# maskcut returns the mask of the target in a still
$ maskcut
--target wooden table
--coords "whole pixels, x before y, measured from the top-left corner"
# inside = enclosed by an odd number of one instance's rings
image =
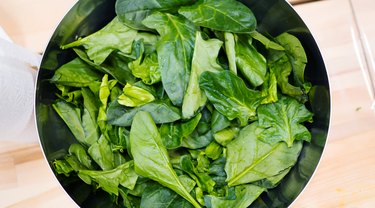
[[[374,96],[371,90],[371,74],[366,69],[375,70],[374,64],[375,58],[372,52],[375,48],[375,26],[372,22],[375,18],[375,0],[352,0],[356,15],[357,26],[348,0],[324,0],[311,3],[299,4],[295,8],[310,28],[321,48],[330,78],[332,98],[332,119],[328,142],[323,157],[315,175],[305,190],[291,207],[304,207],[343,207],[348,208],[375,207],[375,116],[371,106]],[[75,207],[74,204],[59,186],[43,157],[39,144],[24,144],[0,141],[0,207]],[[16,43],[36,52],[42,52],[56,25],[76,0],[32,0],[1,0],[0,5],[0,25],[6,30]]]

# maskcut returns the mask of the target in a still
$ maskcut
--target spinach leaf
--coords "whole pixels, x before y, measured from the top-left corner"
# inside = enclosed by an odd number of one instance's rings
[[[98,100],[92,92],[87,88],[82,88],[81,91],[83,98],[83,104],[84,106],[82,118],[82,126],[84,130],[85,134],[85,140],[86,140],[88,144],[92,144],[99,139],[100,136],[99,129],[97,122],[97,118],[100,104]]]
[[[201,188],[202,191],[205,192],[211,193],[212,192],[215,185],[215,181],[213,181],[211,177],[206,173],[201,173],[197,171],[196,167],[195,167],[191,158],[189,155],[185,155],[181,157],[180,161],[180,165],[181,169],[185,172],[192,178],[195,180],[199,188]]]
[[[60,94],[56,93],[57,96],[61,99],[68,103],[70,103],[78,107],[81,102],[82,95],[81,90],[74,90],[74,87],[72,91],[71,87],[66,86],[58,84],[56,84],[56,86],[61,92]]]
[[[254,122],[241,130],[237,138],[227,145],[227,159],[225,167],[225,170],[227,174],[227,181],[229,186],[234,186],[249,183],[271,177],[276,175],[295,164],[302,148],[302,142],[295,142],[292,147],[288,147],[285,142],[281,142],[273,144],[266,143],[257,138],[257,133],[258,123]]]
[[[132,74],[132,73],[128,67],[128,64],[124,58],[119,55],[120,54],[114,52],[110,54],[106,60],[101,64],[97,64],[90,60],[86,53],[83,50],[76,48],[73,49],[79,57],[80,58],[88,64],[101,72],[106,73],[110,75],[124,85],[129,82],[134,83],[135,82],[135,78]]]
[[[263,55],[258,52],[253,45],[249,43],[248,37],[236,37],[236,45],[235,49],[236,55],[236,62],[237,66],[247,80],[255,87],[262,85],[265,80],[265,78],[267,71],[267,67],[266,60]]]
[[[137,107],[146,104],[155,100],[155,97],[148,91],[139,87],[131,85],[130,83],[126,84],[123,90],[123,94],[118,97],[118,103],[125,106],[132,107]]]
[[[182,140],[192,134],[195,129],[197,126],[201,118],[201,114],[198,114],[197,116],[190,120],[186,122],[177,124],[175,123],[162,124],[160,128],[160,133],[162,140],[164,146],[168,149],[175,149],[181,146],[181,144]]]
[[[297,99],[302,102],[306,101],[307,98],[303,90],[299,87],[293,86],[293,85],[289,83],[289,76],[292,72],[292,65],[290,62],[288,57],[284,51],[272,51],[272,49],[269,53],[268,61],[268,65],[271,72],[275,74],[277,81],[277,83],[280,88],[282,93],[286,95],[288,95]]]
[[[229,32],[225,32],[224,34],[225,42],[225,49],[229,64],[229,69],[235,74],[237,74],[236,58],[235,43],[235,39],[233,34]]]
[[[151,85],[157,83],[161,81],[161,77],[159,69],[158,58],[157,54],[156,53],[153,53],[145,55],[145,57],[140,57],[136,60],[132,62],[129,63],[129,67],[135,77],[139,78],[146,84]]]
[[[52,162],[52,164],[54,171],[58,174],[63,174],[67,177],[71,176],[70,175],[74,170],[66,160],[56,160]]]
[[[217,111],[224,115],[230,120],[237,118],[239,119],[242,126],[245,126],[250,118],[256,116],[256,109],[262,100],[261,93],[247,88],[243,80],[235,75],[229,71],[223,71],[218,73],[206,72],[203,73],[200,78],[200,86],[205,92],[207,96],[210,101],[214,106]]]
[[[173,169],[169,159],[168,153],[165,147],[163,146],[161,138],[157,128],[150,114],[146,112],[140,111],[135,115],[130,132],[130,141],[131,153],[134,159],[135,171],[140,175],[151,179],[158,182],[164,186],[170,188],[191,203],[194,207],[198,208],[201,207],[185,188],[176,173]]]
[[[223,151],[223,149],[219,144],[214,141],[212,142],[207,146],[205,150],[205,155],[206,153],[207,157],[213,160],[214,160],[218,159],[221,155]]]
[[[305,84],[304,77],[305,68],[307,61],[307,57],[303,47],[300,41],[294,36],[288,33],[282,33],[282,34],[276,37],[275,40],[281,45],[285,48],[285,51],[289,59],[293,69],[294,81],[296,82],[297,86],[301,87]]]
[[[153,185],[148,186],[145,190],[142,195],[141,203],[140,207],[143,208],[151,208],[149,207],[158,208],[191,208],[193,207],[190,203],[173,191],[156,183],[151,184]]]
[[[235,187],[235,199],[230,199],[223,197],[210,196],[210,195],[205,196],[205,203],[207,207],[208,208],[227,208],[229,207],[244,208],[248,207],[251,203],[257,199],[258,197],[265,189],[251,184],[247,184],[245,185],[240,185]]]
[[[135,29],[142,30],[150,30],[146,26],[141,23],[147,17],[154,11],[172,11],[179,7],[179,6],[184,5],[190,4],[194,2],[194,0],[145,0],[141,1],[137,0],[117,0],[115,7],[116,13],[121,21],[128,26]]]
[[[211,126],[211,131],[214,133],[216,133],[230,126],[231,124],[231,122],[222,114],[219,111],[215,110],[214,111],[212,115]]]
[[[311,135],[308,129],[301,123],[308,121],[312,122],[312,118],[313,114],[306,109],[305,105],[301,104],[296,100],[290,97],[282,96],[278,102],[270,104],[260,106],[258,109],[259,126],[262,131],[261,132],[258,137],[265,142],[272,143],[276,143],[282,141],[286,143],[290,148],[295,140],[300,141],[304,140],[309,142],[311,139]]]
[[[69,148],[69,154],[75,156],[81,165],[82,164],[85,168],[86,169],[93,169],[95,168],[94,163],[90,156],[87,154],[86,150],[82,145],[78,144],[71,144]]]
[[[220,144],[220,145],[225,146],[230,142],[237,136],[240,129],[236,127],[231,127],[227,128],[215,133],[214,136],[215,141]]]
[[[58,100],[56,103],[52,104],[52,105],[54,109],[63,120],[66,124],[76,139],[81,143],[89,146],[92,142],[96,142],[94,141],[86,141],[85,131],[82,126],[81,111],[79,108],[75,107],[71,104],[67,103],[64,101]]]
[[[51,79],[50,81],[55,84],[58,84],[66,86],[77,87],[86,87],[93,83],[91,82],[99,81],[101,78],[100,74],[97,73],[91,66],[87,64],[79,58],[76,58],[71,61],[63,65],[58,69],[56,70],[54,75]]]
[[[256,31],[254,31],[250,33],[251,37],[256,40],[262,43],[265,47],[267,49],[282,50],[280,51],[285,50],[284,47],[273,41],[268,38],[262,34]]]
[[[272,72],[268,73],[266,77],[266,81],[263,83],[261,91],[262,95],[264,98],[261,103],[261,104],[265,104],[277,102],[278,98],[277,91],[278,93],[277,84],[277,79],[274,73],[271,71]]]
[[[114,169],[109,170],[105,171],[89,170],[83,170],[79,171],[78,175],[85,183],[90,184],[97,183],[100,188],[109,193],[118,196],[119,190],[119,185],[120,185],[129,189],[133,189],[139,176],[134,172],[134,164],[132,160],[128,162],[118,166]]]
[[[256,29],[256,19],[252,11],[246,6],[240,2],[233,0],[220,1],[214,0],[200,0],[195,5],[183,7],[179,9],[179,13],[197,25],[209,28],[215,30],[231,32],[239,33],[250,32]]]
[[[158,60],[162,83],[165,90],[173,104],[177,106],[181,106],[189,81],[192,57],[194,48],[195,35],[196,29],[194,25],[184,18],[166,13],[155,12],[144,20],[143,24],[150,28],[156,29],[161,36],[161,37],[157,45]]]
[[[131,126],[134,116],[140,111],[149,112],[154,120],[156,124],[168,123],[176,121],[181,118],[181,113],[179,109],[170,104],[170,102],[166,100],[156,100],[139,107],[133,108],[128,108],[117,103],[117,101],[113,102],[108,106],[107,115],[108,123],[113,125],[122,126],[126,127]]]
[[[106,59],[113,51],[117,50],[125,54],[130,54],[132,49],[132,44],[135,39],[137,35],[137,31],[129,28],[119,21],[118,17],[115,17],[110,23],[100,30],[86,37],[77,40],[71,43],[61,46],[62,49],[66,49],[76,47],[83,46],[86,50],[87,55],[94,63],[99,64],[103,63]]]
[[[205,105],[207,99],[205,95],[201,90],[199,86],[199,78],[201,74],[205,71],[217,72],[223,69],[221,67],[217,62],[217,59],[219,51],[223,43],[217,39],[203,40],[201,32],[197,32],[196,35],[194,52],[192,60],[191,72],[187,90],[183,100],[182,109],[182,116],[184,119],[188,119],[194,116],[197,110]]]
[[[126,162],[124,157],[118,152],[114,152],[112,149],[111,143],[103,136],[101,136],[97,142],[90,146],[89,150],[88,148],[88,153],[95,162],[99,165],[102,170],[109,170],[113,169],[122,164]]]
[[[212,134],[211,131],[206,132],[205,134],[201,135],[196,131],[193,132],[193,133],[186,138],[182,140],[182,142],[181,146],[190,149],[199,149],[205,147],[211,143],[214,139]]]

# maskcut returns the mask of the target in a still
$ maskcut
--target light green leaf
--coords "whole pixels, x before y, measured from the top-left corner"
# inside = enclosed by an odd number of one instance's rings
[[[230,199],[223,197],[219,197],[207,195],[205,197],[205,203],[207,207],[208,208],[227,208],[231,207],[240,208],[246,208],[252,204],[252,202],[256,200],[259,196],[266,189],[251,184],[247,184],[245,185],[240,185],[235,187],[235,197],[234,199]]]
[[[135,107],[140,106],[153,101],[155,100],[155,98],[151,93],[146,90],[136,86],[130,85],[132,84],[127,83],[124,88],[123,90],[123,94],[118,97],[118,103],[125,106],[131,107]]]
[[[66,86],[77,87],[86,87],[93,83],[92,82],[98,81],[102,78],[101,77],[91,66],[87,64],[79,58],[76,58],[71,61],[63,65],[59,68],[56,70],[54,76],[49,80],[53,83],[62,85]]]
[[[135,187],[138,177],[134,170],[134,165],[133,161],[130,161],[121,165],[120,165],[113,169],[105,171],[89,170],[83,170],[79,171],[78,175],[84,182],[88,184],[92,184],[93,182],[97,183],[100,188],[109,193],[118,196],[119,190],[119,185],[120,185],[131,190]]]
[[[259,136],[259,138],[266,142],[271,143],[275,143],[283,141],[290,147],[292,146],[294,141],[302,141],[304,140],[309,142],[311,139],[311,134],[308,130],[303,124],[303,122],[310,121],[311,123],[313,114],[306,109],[305,105],[300,103],[295,99],[284,96],[279,99],[278,102],[270,104],[260,106],[258,109],[259,126],[262,130]]]
[[[162,185],[171,189],[190,202],[193,206],[197,208],[201,207],[186,189],[173,169],[169,159],[168,153],[162,142],[159,132],[150,114],[149,113],[140,111],[135,115],[130,133],[130,137],[131,153],[134,159],[135,169],[136,173],[144,177],[147,177],[158,182]]]
[[[258,123],[254,122],[241,130],[237,138],[227,145],[227,161],[225,166],[225,170],[227,174],[227,181],[229,186],[234,186],[253,182],[277,175],[282,171],[292,166],[296,163],[297,159],[302,148],[302,142],[296,142],[292,147],[288,147],[285,142],[280,142],[272,144],[267,143],[257,138],[257,133]]]
[[[217,72],[223,69],[217,62],[217,59],[219,51],[223,43],[220,40],[216,39],[203,40],[201,32],[196,33],[194,53],[193,55],[191,72],[187,90],[183,100],[182,111],[182,115],[184,119],[188,119],[194,116],[199,109],[205,105],[207,98],[204,93],[199,86],[199,78],[201,74],[205,71]]]

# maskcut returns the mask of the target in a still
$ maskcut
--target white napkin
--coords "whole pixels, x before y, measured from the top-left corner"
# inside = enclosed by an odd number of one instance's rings
[[[38,68],[40,62],[41,56],[33,53],[11,42],[11,40],[0,26],[0,140],[7,140],[32,143],[37,142],[37,137],[34,119],[34,99],[36,68]]]

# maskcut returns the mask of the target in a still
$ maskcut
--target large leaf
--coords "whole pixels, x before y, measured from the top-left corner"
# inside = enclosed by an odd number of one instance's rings
[[[282,171],[292,166],[296,163],[297,159],[302,148],[302,142],[297,142],[290,148],[283,142],[271,144],[264,142],[257,138],[257,133],[258,123],[254,122],[241,130],[237,138],[227,145],[227,161],[225,166],[225,170],[227,174],[227,181],[229,186],[232,186],[249,183],[271,177],[277,175]]]
[[[190,203],[180,196],[175,192],[170,189],[169,189],[158,184],[154,183],[147,187],[143,193],[140,207],[143,208],[151,208],[149,207],[158,208],[191,208],[193,207]]]
[[[260,92],[249,89],[247,87],[241,78],[238,77],[229,71],[223,71],[218,73],[206,72],[203,73],[200,78],[200,86],[205,92],[208,98],[214,106],[220,113],[224,115],[230,120],[237,118],[240,120],[242,126],[246,125],[249,119],[256,115],[256,109],[260,103],[262,99]]]
[[[96,81],[99,81],[101,78],[100,74],[95,71],[97,70],[94,69],[79,58],[76,58],[71,61],[65,64],[58,69],[56,70],[54,75],[51,79],[50,81],[56,84],[60,84],[65,86],[78,87],[86,87]]]
[[[204,106],[207,99],[205,95],[201,90],[199,86],[199,78],[201,74],[205,71],[217,72],[223,69],[221,67],[217,62],[217,59],[222,43],[220,40],[216,39],[203,40],[201,32],[197,32],[196,35],[194,52],[192,61],[192,65],[189,83],[186,93],[184,97],[182,108],[182,115],[184,119],[188,119],[194,116],[198,109]]]
[[[305,106],[294,99],[289,97],[284,96],[279,99],[278,102],[261,106],[258,108],[258,112],[259,126],[262,130],[259,136],[259,138],[266,142],[275,143],[282,141],[284,141],[290,148],[295,140],[300,141],[304,140],[309,142],[311,139],[311,135],[307,128],[303,124],[303,122],[312,121],[313,114],[307,110]]]
[[[142,30],[150,30],[142,24],[142,21],[154,11],[172,11],[182,5],[186,5],[194,2],[196,0],[141,0],[143,1],[137,0],[117,0],[115,5],[116,13],[121,21],[131,28]]]
[[[247,185],[240,185],[235,187],[235,197],[234,199],[230,199],[223,197],[210,196],[210,195],[205,196],[205,203],[207,207],[208,208],[227,208],[231,207],[240,208],[246,208],[254,201],[258,198],[258,197],[265,189],[255,185],[249,184],[245,184]]]
[[[107,192],[111,194],[118,195],[119,191],[119,185],[120,185],[129,189],[134,189],[138,176],[134,170],[134,165],[133,161],[129,161],[129,162],[122,164],[111,170],[104,171],[90,170],[83,170],[79,171],[78,175],[85,183],[89,184],[93,184],[93,182],[97,183],[100,188]]]
[[[218,1],[216,0],[200,0],[195,4],[191,6],[182,7],[178,12],[183,15],[188,19],[198,25],[201,26],[210,28],[214,30],[233,32],[237,33],[250,32],[256,29],[256,19],[254,15],[250,9],[245,5],[235,0]]]
[[[117,50],[125,54],[131,54],[132,44],[135,39],[137,35],[137,31],[130,28],[125,25],[119,21],[118,17],[115,17],[110,23],[100,30],[86,37],[77,40],[71,43],[61,46],[63,50],[64,49],[81,46],[85,48],[88,56],[94,63],[99,64],[103,63],[106,59],[113,51]]]
[[[158,182],[164,186],[170,188],[191,203],[195,207],[201,207],[186,189],[174,170],[170,162],[167,150],[164,146],[157,128],[150,114],[142,111],[136,114],[134,118],[130,133],[130,137],[131,153],[134,159],[135,171],[140,175],[151,179]]]
[[[164,100],[158,100],[151,102],[136,108],[128,108],[119,104],[117,101],[111,103],[108,108],[107,113],[107,120],[109,124],[120,126],[131,126],[134,116],[140,111],[149,112],[154,120],[156,124],[168,123],[176,121],[181,118],[181,114],[180,110],[172,105],[168,101]]]
[[[181,106],[189,81],[191,67],[191,63],[193,54],[196,28],[192,23],[181,17],[170,15],[172,14],[156,12],[146,18],[143,22],[146,26],[157,30],[161,37],[158,43],[157,50],[158,56],[159,68],[161,75],[161,79],[165,90],[173,104],[177,106]]]

